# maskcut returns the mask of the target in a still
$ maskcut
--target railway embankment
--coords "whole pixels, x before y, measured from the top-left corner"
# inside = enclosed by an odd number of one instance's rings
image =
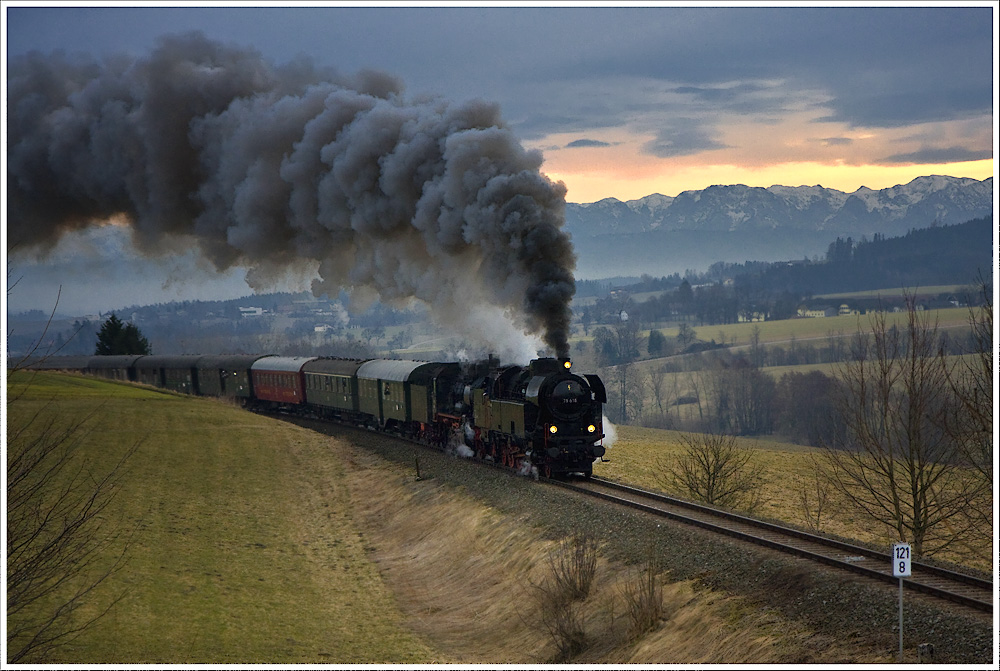
[[[415,474],[418,459],[421,478],[457,489],[501,514],[515,516],[539,528],[546,537],[556,539],[585,534],[600,540],[605,558],[623,567],[640,566],[653,556],[669,582],[687,582],[717,594],[738,597],[742,608],[771,613],[799,638],[779,663],[896,662],[898,642],[898,592],[895,587],[870,585],[842,572],[756,546],[575,495],[556,488],[538,486],[532,479],[501,473],[451,455],[435,453],[382,436],[352,431],[351,441]],[[986,664],[994,657],[993,617],[933,603],[922,595],[907,593],[904,598],[904,653],[908,661],[917,662],[917,645],[932,643],[935,663]]]
[[[327,426],[324,435],[214,401],[161,393],[100,380],[40,374],[35,379],[35,397],[19,397],[27,412],[90,413],[96,422],[80,443],[95,467],[140,440],[114,508],[129,528],[128,562],[101,589],[102,600],[124,595],[109,614],[51,659],[63,663],[547,663],[889,663],[895,661],[895,591],[869,588],[822,568],[653,519],[378,434]],[[593,593],[573,606],[581,644],[562,658],[539,595],[561,541],[584,533],[602,542]],[[916,662],[916,644],[934,642],[938,663],[988,664],[992,654],[992,623],[988,617],[966,617],[910,599],[906,616],[907,661]],[[665,608],[656,628],[637,634],[629,630],[626,591],[652,556],[661,572]]]

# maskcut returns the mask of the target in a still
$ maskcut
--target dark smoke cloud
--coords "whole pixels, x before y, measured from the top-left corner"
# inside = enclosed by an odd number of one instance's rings
[[[313,291],[331,293],[348,286],[361,298],[377,296],[389,302],[415,298],[427,302],[444,322],[475,328],[467,316],[471,305],[495,306],[524,331],[538,334],[560,355],[566,354],[575,257],[563,224],[566,188],[540,174],[541,154],[525,150],[501,120],[498,107],[478,100],[457,105],[434,98],[405,99],[399,80],[374,71],[346,77],[301,61],[278,67],[266,64],[257,52],[214,43],[199,34],[167,37],[147,59],[116,57],[100,62],[34,53],[10,61],[8,72],[8,240],[11,247],[49,249],[65,232],[124,218],[131,225],[138,248],[151,255],[194,244],[220,270],[238,264],[249,265],[248,283],[262,285],[286,268],[311,262],[317,273]]]

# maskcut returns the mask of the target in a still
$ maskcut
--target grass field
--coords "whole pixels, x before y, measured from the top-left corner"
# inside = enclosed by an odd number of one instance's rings
[[[39,374],[11,412],[12,423],[28,412],[57,412],[62,418],[97,412],[84,448],[96,471],[108,468],[138,437],[141,446],[128,462],[129,476],[114,506],[132,536],[127,565],[94,596],[94,609],[118,594],[125,597],[97,627],[51,661],[81,663],[289,663],[336,661],[343,663],[434,662],[432,652],[402,626],[402,618],[375,567],[366,559],[364,537],[353,521],[342,462],[330,454],[337,447],[327,438],[216,402],[85,378]],[[7,388],[16,390],[19,376]]]
[[[81,377],[40,373],[8,410],[11,424],[34,412],[67,417],[94,412],[94,423],[81,448],[97,472],[107,468],[138,439],[142,439],[114,508],[131,538],[126,566],[103,585],[88,607],[94,613],[116,595],[123,597],[111,613],[48,662],[68,664],[322,664],[537,663],[553,660],[554,646],[535,615],[531,584],[547,571],[555,543],[522,517],[499,515],[466,492],[435,480],[414,480],[412,468],[383,461],[345,437],[331,437],[247,412],[224,403]],[[584,663],[786,663],[791,660],[887,662],[881,654],[814,636],[803,624],[685,581],[663,586],[669,621],[639,641],[621,642],[621,592],[630,570],[601,558],[596,590],[581,611],[598,639]],[[609,451],[610,463],[596,465],[596,473],[642,484],[653,482],[655,458],[676,451],[675,433],[619,426],[620,441]],[[787,511],[780,498],[791,495],[811,449],[763,442],[757,448],[773,478],[768,490],[774,501],[763,513],[776,518]],[[17,376],[8,384],[8,397],[14,397],[24,378]]]
[[[899,287],[852,292],[848,292],[825,294],[814,296],[818,299],[866,299],[883,297],[888,298],[902,298],[906,293],[917,297],[928,296],[935,297],[942,294],[954,294],[958,296],[969,295],[973,296],[977,294],[977,290],[973,285],[936,285],[904,289]]]
[[[815,504],[817,486],[815,460],[821,453],[817,448],[763,439],[736,438],[741,444],[753,450],[755,462],[763,466],[767,481],[763,488],[764,504],[753,514],[804,528],[813,528],[826,533],[888,548],[897,540],[884,525],[879,525],[853,511],[830,490],[827,508],[817,521],[811,520],[801,498],[805,492]],[[616,430],[617,438],[605,456],[610,462],[595,464],[594,474],[644,488],[670,492],[670,484],[665,477],[666,466],[683,452],[678,432],[620,425]],[[984,543],[977,557],[962,556],[952,553],[938,557],[985,571],[991,571],[992,548],[987,530],[982,539]]]

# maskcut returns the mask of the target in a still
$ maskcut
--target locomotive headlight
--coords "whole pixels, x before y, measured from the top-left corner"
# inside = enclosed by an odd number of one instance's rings
[[[550,433],[555,434],[557,433],[558,429],[556,425],[550,425],[549,430]]]
[[[588,426],[587,429],[589,433],[594,433],[596,430],[596,426],[592,424]]]
[[[565,359],[563,363],[565,369],[570,369],[572,365],[571,361],[569,359]]]

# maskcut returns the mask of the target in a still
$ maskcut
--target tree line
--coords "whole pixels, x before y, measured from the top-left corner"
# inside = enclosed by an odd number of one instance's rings
[[[993,472],[993,331],[992,288],[981,280],[979,305],[969,309],[969,338],[947,338],[926,311],[919,310],[911,294],[906,297],[906,321],[898,326],[890,324],[884,312],[871,312],[864,328],[845,344],[846,355],[835,367],[835,374],[789,372],[776,379],[753,363],[753,345],[746,353],[716,352],[699,366],[639,365],[631,358],[641,343],[635,323],[622,322],[602,337],[605,377],[609,382],[608,416],[613,421],[642,423],[683,430],[684,456],[661,466],[664,484],[701,501],[751,510],[757,506],[764,475],[749,448],[741,448],[734,437],[781,434],[795,442],[820,447],[813,479],[803,482],[800,501],[810,524],[818,529],[833,495],[864,517],[886,528],[892,538],[910,542],[918,556],[932,556],[946,550],[980,553],[992,530]]]
[[[644,323],[687,321],[702,325],[735,323],[741,321],[785,319],[796,316],[798,308],[814,295],[864,290],[876,287],[931,286],[972,281],[970,269],[991,267],[992,218],[983,218],[952,226],[937,226],[912,231],[904,236],[892,238],[877,233],[872,239],[838,238],[831,243],[823,260],[778,262],[715,263],[704,274],[689,273],[682,279],[677,274],[657,279],[646,277],[629,286],[605,296],[580,312],[585,331],[595,324],[611,323],[623,309]],[[656,292],[660,293],[641,302],[632,302],[623,293]]]

